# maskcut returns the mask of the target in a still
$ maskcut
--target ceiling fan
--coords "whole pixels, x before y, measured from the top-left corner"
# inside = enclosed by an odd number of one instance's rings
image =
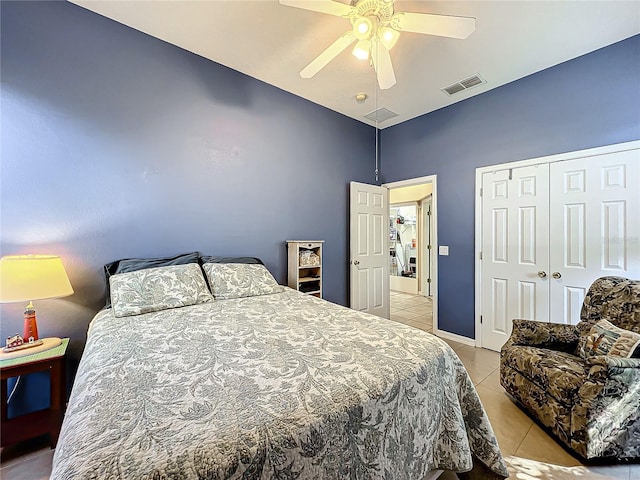
[[[475,18],[407,12],[394,12],[394,0],[353,0],[353,5],[341,3],[331,0],[279,0],[280,4],[346,18],[350,20],[352,27],[321,53],[300,72],[301,78],[311,78],[339,54],[353,43],[357,42],[352,52],[357,58],[370,61],[375,69],[380,89],[387,89],[397,83],[389,52],[398,40],[401,31],[463,39],[468,37],[475,29]]]

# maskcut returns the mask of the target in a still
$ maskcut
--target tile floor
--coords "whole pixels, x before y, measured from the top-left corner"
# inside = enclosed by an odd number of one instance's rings
[[[499,383],[499,357],[498,353],[445,340],[449,343],[465,365],[487,412],[502,451],[507,460],[512,478],[520,480],[566,480],[576,478],[587,480],[640,480],[640,464],[587,467],[565,450],[508,398]],[[49,478],[53,451],[46,446],[45,439],[37,439],[31,442],[1,449],[0,478],[4,480],[43,480]],[[391,298],[391,319],[427,331],[432,331],[432,299],[392,291]],[[439,478],[443,480],[453,480],[458,477],[449,471]]]
[[[517,406],[513,403],[499,383],[499,353],[466,345],[445,339],[458,355],[465,366],[486,410],[504,456],[508,458],[511,477],[521,480],[548,479],[558,480],[567,478],[633,480],[640,480],[640,464],[586,467],[562,447]],[[398,292],[391,292],[391,319],[409,325],[431,332],[433,331],[432,303],[430,299]],[[449,475],[443,475],[441,479],[456,477]]]

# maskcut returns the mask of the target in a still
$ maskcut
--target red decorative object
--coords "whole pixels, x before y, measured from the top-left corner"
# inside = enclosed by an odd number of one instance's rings
[[[36,318],[36,314],[32,304],[30,303],[26,308],[24,315],[24,323],[23,338],[25,341],[38,340],[38,334]]]

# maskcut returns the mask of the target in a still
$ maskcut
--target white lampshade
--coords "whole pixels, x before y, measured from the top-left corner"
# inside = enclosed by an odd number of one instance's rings
[[[5,303],[64,297],[74,293],[60,257],[49,255],[17,255],[15,256],[5,256],[0,259],[0,302]]]

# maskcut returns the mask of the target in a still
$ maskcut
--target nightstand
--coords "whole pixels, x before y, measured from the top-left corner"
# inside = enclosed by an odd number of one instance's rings
[[[1,386],[1,424],[2,434],[0,438],[0,447],[16,443],[45,434],[49,434],[51,447],[55,448],[59,435],[66,403],[66,383],[65,360],[69,339],[65,338],[59,346],[45,351],[17,358],[5,360],[0,360]],[[8,419],[7,406],[7,379],[42,371],[50,371],[50,404],[49,408]]]

